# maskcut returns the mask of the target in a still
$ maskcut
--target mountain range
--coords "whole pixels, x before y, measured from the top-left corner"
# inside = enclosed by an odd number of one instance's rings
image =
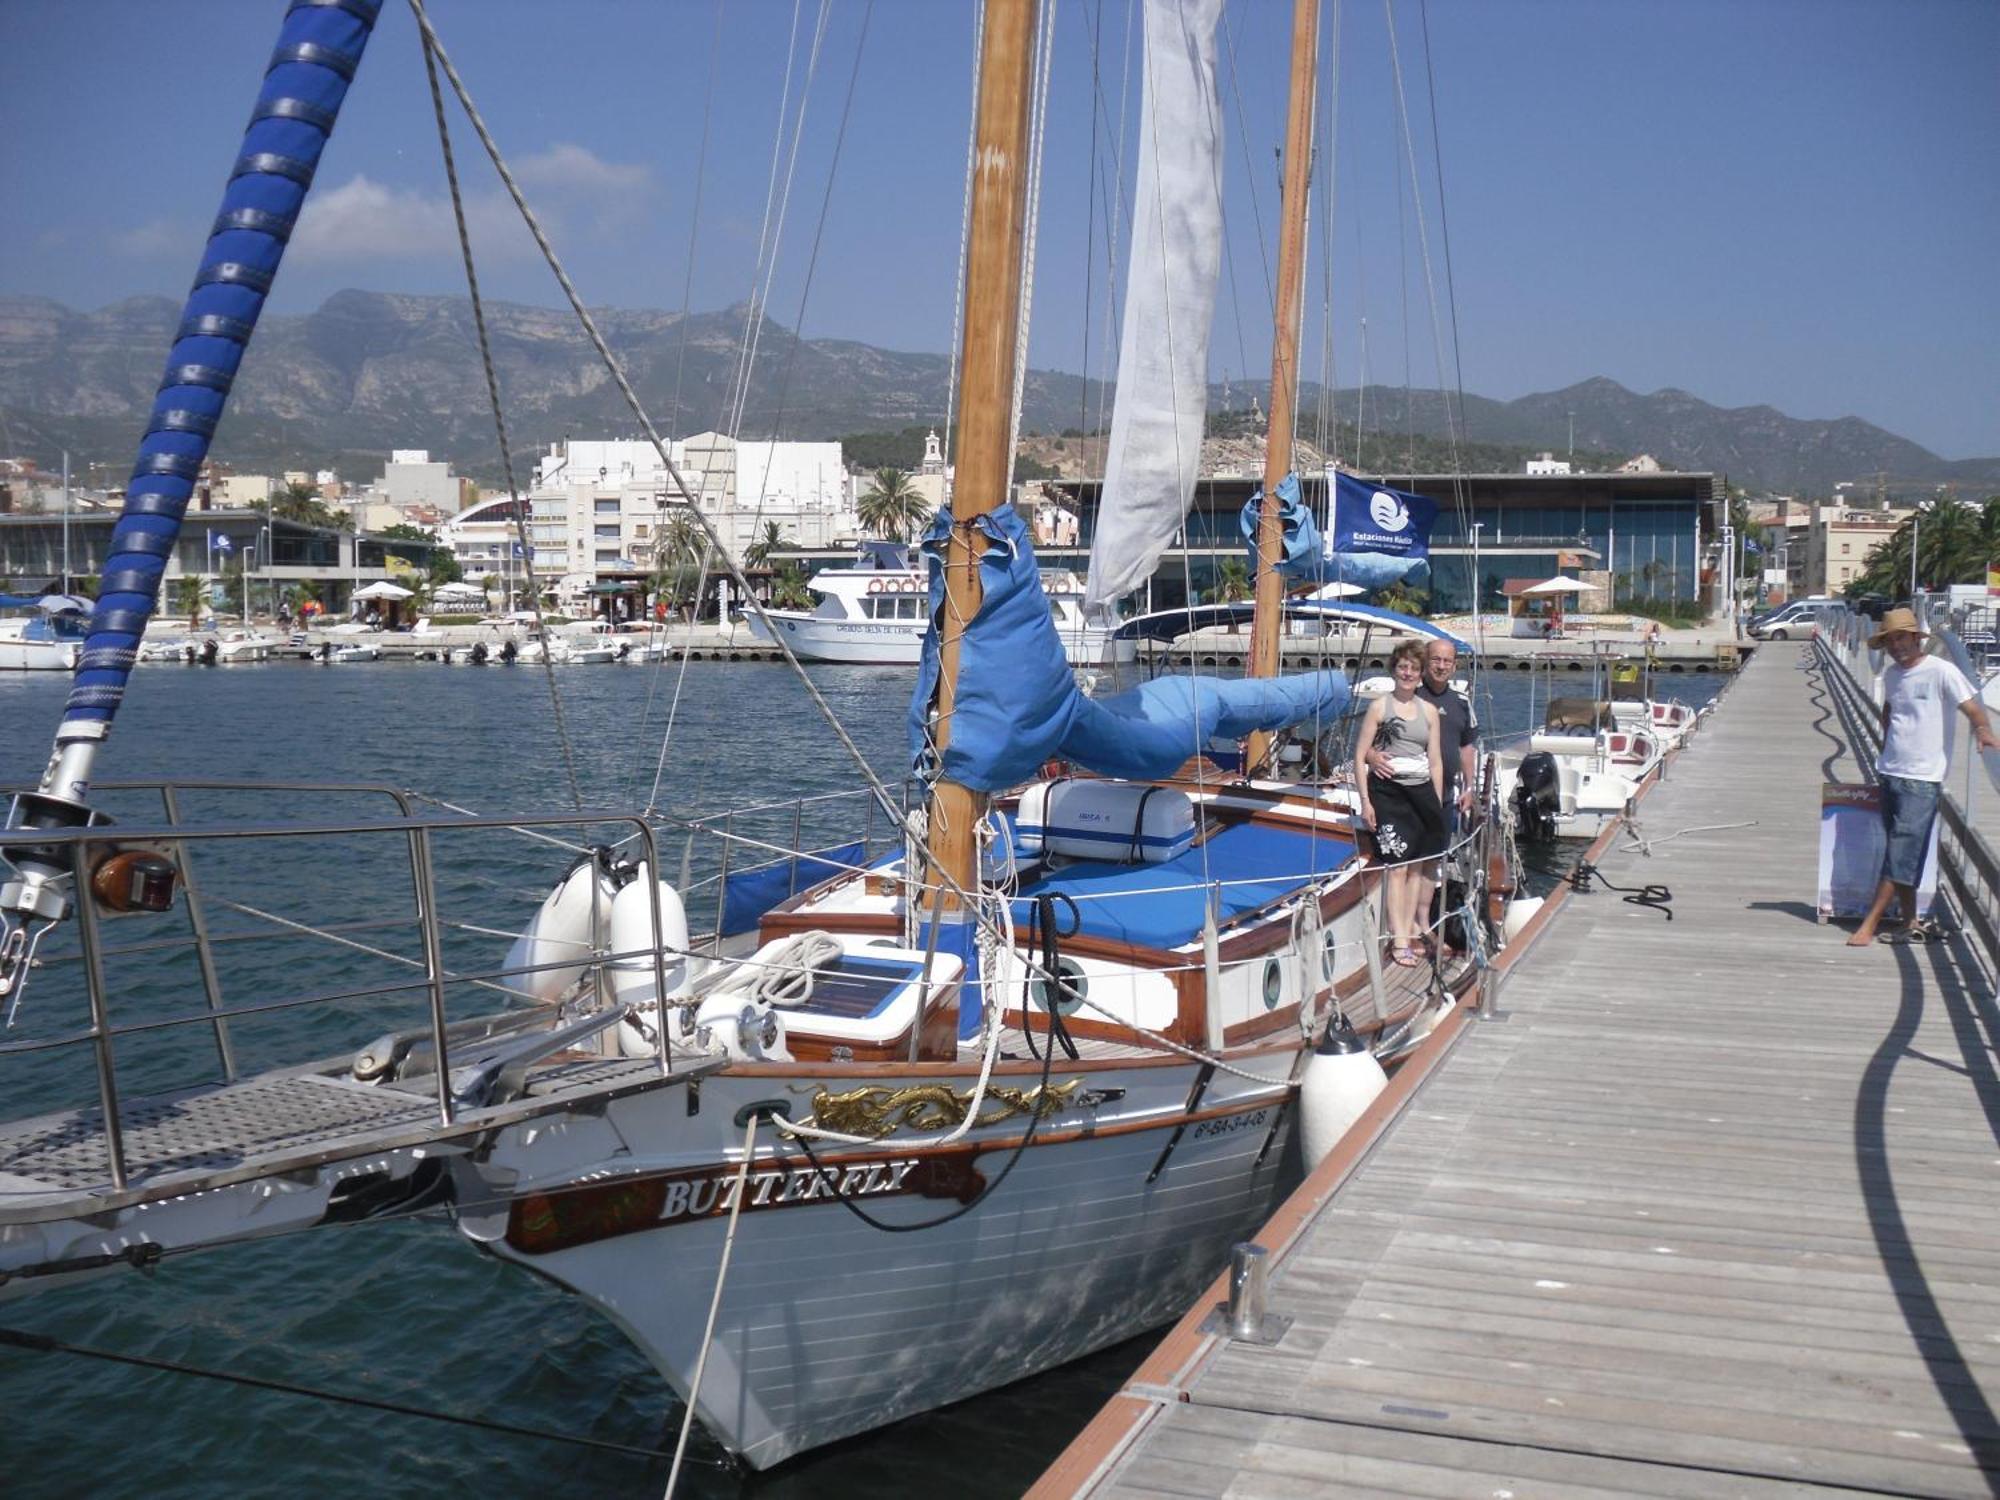
[[[307,315],[264,317],[214,447],[216,458],[244,470],[335,467],[351,478],[371,478],[392,448],[422,448],[489,482],[502,475],[469,303],[462,298],[345,291]],[[1722,409],[1674,388],[1641,395],[1603,377],[1509,401],[1464,397],[1464,439],[1513,456],[1543,450],[1652,455],[1667,467],[1720,472],[1749,491],[1828,495],[1842,481],[1909,494],[1952,483],[1971,493],[2000,492],[2000,457],[1949,461],[1861,419],[1798,420],[1767,406]],[[758,324],[752,378],[742,386],[738,361],[750,315],[744,307],[689,315],[646,309],[593,310],[653,420],[675,435],[728,427],[736,407],[742,434],[812,439],[944,424],[948,363],[941,355],[892,351],[853,341],[804,339],[768,318]],[[77,467],[128,463],[175,327],[179,305],[163,297],[137,297],[84,313],[40,297],[0,297],[0,454],[54,466],[66,447]],[[634,435],[637,425],[569,312],[489,302],[487,318],[518,476],[536,451],[563,437]],[[1061,433],[1097,426],[1110,408],[1102,383],[1058,371],[1030,370],[1024,391],[1023,432]],[[1446,398],[1438,391],[1375,387],[1334,392],[1335,409],[1384,436],[1446,433]],[[1226,395],[1237,404],[1262,391],[1237,381]],[[1308,387],[1301,408],[1310,412],[1318,394]]]

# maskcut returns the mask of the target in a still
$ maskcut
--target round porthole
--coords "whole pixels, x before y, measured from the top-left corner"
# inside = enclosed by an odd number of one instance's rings
[[[1334,931],[1329,928],[1324,932],[1322,949],[1321,966],[1324,981],[1330,983],[1337,977],[1337,966],[1338,944]]]
[[[1066,993],[1060,1005],[1060,1013],[1066,1017],[1074,1013],[1079,1007],[1088,989],[1088,981],[1081,966],[1074,960],[1066,957],[1058,960],[1058,968],[1063,980]],[[1035,1003],[1046,1012],[1051,1002],[1049,979],[1039,976],[1033,981],[1032,990]]]
[[[1264,1004],[1267,1010],[1275,1009],[1282,999],[1283,985],[1282,967],[1276,958],[1268,959],[1263,974],[1262,989]]]

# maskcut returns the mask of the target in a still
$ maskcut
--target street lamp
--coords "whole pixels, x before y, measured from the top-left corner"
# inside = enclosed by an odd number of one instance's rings
[[[1480,566],[1480,535],[1485,523],[1474,521],[1470,526],[1472,545],[1472,593],[1475,635],[1481,632],[1483,624],[1482,576]]]

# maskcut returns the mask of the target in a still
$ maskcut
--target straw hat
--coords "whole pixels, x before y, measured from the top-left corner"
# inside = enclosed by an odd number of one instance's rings
[[[1887,610],[1881,619],[1879,628],[1868,640],[1869,649],[1885,649],[1887,636],[1898,631],[1910,631],[1921,637],[1928,633],[1913,611],[1905,607]]]

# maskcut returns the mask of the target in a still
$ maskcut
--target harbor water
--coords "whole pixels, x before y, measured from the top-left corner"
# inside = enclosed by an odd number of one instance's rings
[[[0,1469],[9,1496],[299,1494],[368,1490],[397,1494],[658,1495],[667,1459],[617,1449],[672,1451],[681,1410],[665,1384],[609,1322],[554,1286],[475,1251],[438,1215],[276,1238],[0,1304],[0,1327],[86,1348],[589,1440],[594,1448],[0,1341]],[[856,787],[857,771],[790,671],[779,664],[703,663],[556,669],[567,755],[542,667],[276,663],[258,667],[142,666],[98,768],[101,779],[218,778],[396,783],[492,815],[571,808],[571,766],[583,804],[597,810],[656,805],[681,818]],[[1019,1495],[1151,1347],[1144,1336],[1062,1370],[807,1456],[767,1475],[740,1473],[698,1435],[680,1493],[700,1497],[897,1493],[944,1483],[967,1498]],[[812,678],[874,768],[892,782],[903,775],[909,673],[895,669],[816,668]],[[519,840],[440,892],[440,900],[516,925],[564,867],[564,851]],[[0,674],[0,782],[30,782],[40,773],[68,683],[61,673]],[[280,890],[366,919],[395,868],[287,864],[274,879]],[[1488,673],[1478,683],[1480,717],[1495,732],[1520,732],[1549,688],[1526,673]],[[316,942],[289,948],[268,979],[287,993],[341,988],[355,959]],[[58,1074],[40,1055],[3,1059],[10,1115],[26,1111]],[[1699,705],[1717,693],[1722,679],[1692,672],[1661,677],[1657,692]],[[204,1027],[172,1033],[162,1067],[212,1045]],[[55,993],[31,990],[20,1035],[37,1034],[35,1007]],[[328,1053],[371,1039],[334,1023]],[[702,1272],[660,1294],[707,1298]],[[185,987],[192,968],[163,965],[162,989]],[[254,817],[279,818],[285,805],[260,793]],[[246,1028],[245,1068],[269,1063]],[[1589,677],[1557,677],[1562,692],[1588,693]],[[143,1066],[121,1088],[147,1087]],[[662,847],[669,876],[679,853]]]

